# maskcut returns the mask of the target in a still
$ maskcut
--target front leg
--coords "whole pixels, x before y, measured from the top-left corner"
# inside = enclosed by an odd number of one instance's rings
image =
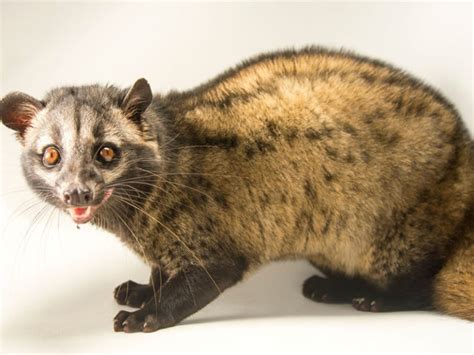
[[[114,297],[118,304],[138,308],[144,306],[153,296],[155,290],[161,287],[165,283],[168,278],[167,274],[163,272],[161,267],[153,268],[150,277],[150,282],[147,284],[139,284],[131,280],[125,282],[116,287],[114,291]]]
[[[152,332],[162,328],[173,326],[185,318],[199,310],[217,297],[222,291],[238,282],[241,278],[247,266],[246,262],[242,260],[231,262],[227,259],[225,264],[213,265],[191,265],[172,276],[161,288],[156,290],[152,298],[140,309],[134,312],[120,311],[114,319],[114,330],[128,332]]]

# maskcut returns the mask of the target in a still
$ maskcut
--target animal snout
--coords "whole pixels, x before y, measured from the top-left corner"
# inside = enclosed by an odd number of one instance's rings
[[[93,193],[90,189],[86,188],[73,187],[64,191],[63,196],[63,201],[67,204],[72,206],[76,206],[87,205],[92,202],[94,197]]]

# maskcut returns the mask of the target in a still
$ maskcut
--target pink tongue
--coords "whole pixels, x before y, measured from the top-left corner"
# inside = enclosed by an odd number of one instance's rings
[[[73,210],[74,214],[80,216],[85,214],[88,208],[87,207],[83,208],[85,207],[77,207],[79,208],[74,208]]]

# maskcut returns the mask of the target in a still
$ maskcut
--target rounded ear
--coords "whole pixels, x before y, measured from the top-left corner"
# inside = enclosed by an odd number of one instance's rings
[[[26,129],[30,124],[32,119],[45,105],[43,103],[28,95],[20,92],[14,92],[5,96],[0,102],[0,119],[5,126],[18,132],[19,136],[22,138]]]
[[[141,120],[141,116],[143,112],[147,109],[151,102],[153,97],[151,89],[147,81],[143,78],[137,80],[133,86],[128,92],[125,97],[121,105],[121,108],[127,117],[136,123],[139,124]]]

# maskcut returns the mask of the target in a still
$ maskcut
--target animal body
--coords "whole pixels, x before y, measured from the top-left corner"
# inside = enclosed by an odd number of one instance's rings
[[[117,235],[152,268],[149,285],[128,281],[115,289],[117,303],[139,308],[135,312],[121,311],[114,319],[115,331],[148,332],[174,325],[206,305],[227,289],[264,264],[275,260],[305,258],[325,273],[326,277],[313,276],[304,283],[303,294],[316,302],[351,303],[360,311],[389,311],[430,308],[474,321],[474,158],[473,141],[454,107],[440,93],[400,70],[382,62],[342,51],[309,48],[301,50],[290,50],[258,56],[190,91],[153,95],[146,80],[140,79],[129,89],[97,85],[54,88],[42,101],[17,92],[8,95],[0,102],[0,116],[5,125],[15,130],[23,146],[22,165],[28,184],[46,201],[69,213],[76,223],[90,222]]]

